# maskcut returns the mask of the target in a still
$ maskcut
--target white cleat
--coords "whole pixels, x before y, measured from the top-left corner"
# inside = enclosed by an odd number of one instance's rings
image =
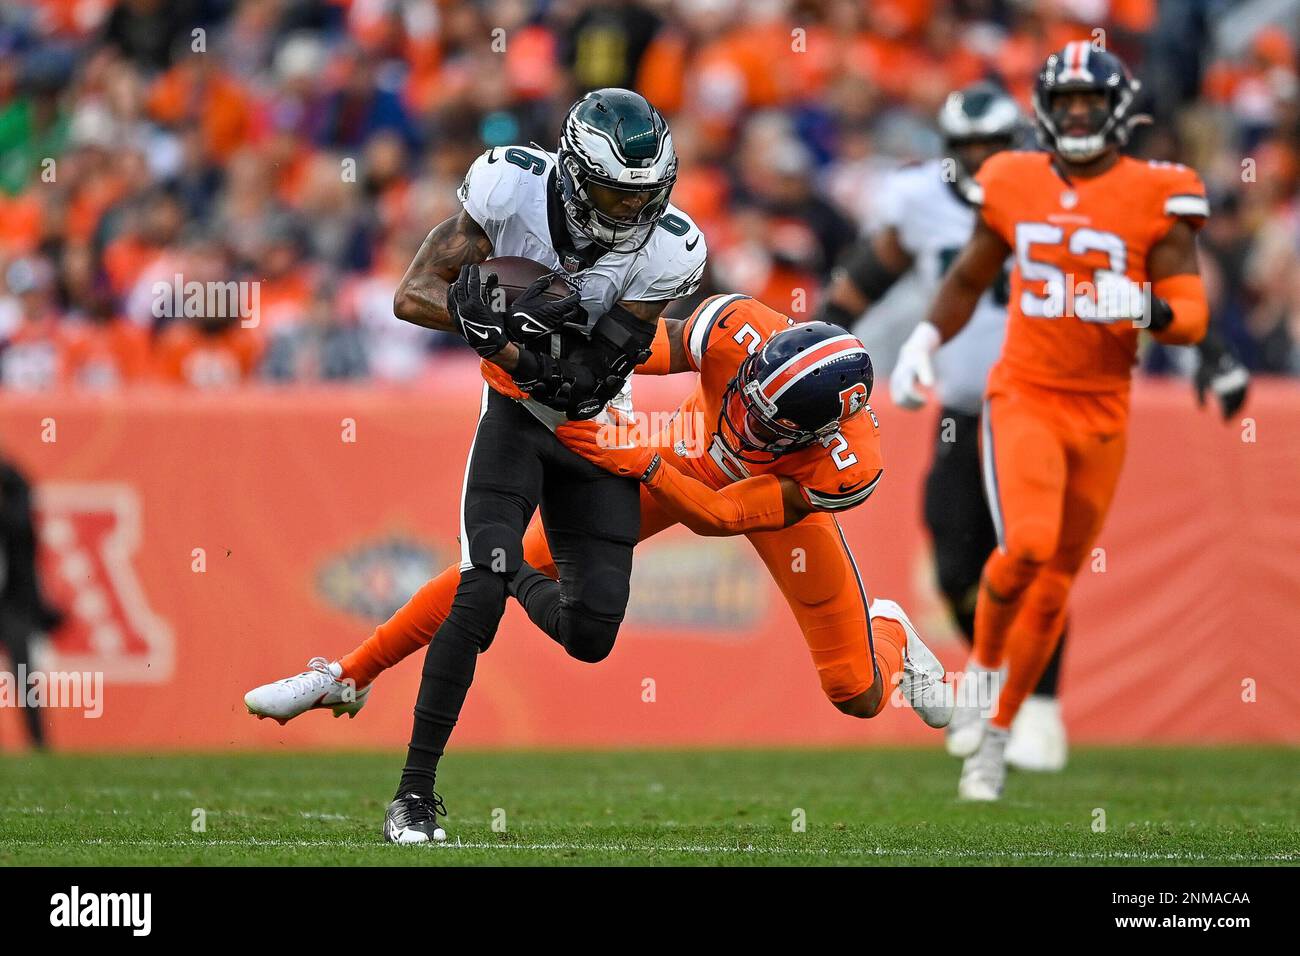
[[[946,673],[941,663],[925,644],[904,610],[895,601],[876,599],[869,607],[869,616],[886,618],[900,622],[908,636],[899,688],[903,697],[925,723],[932,728],[942,728],[948,725],[954,711],[955,697],[952,685],[944,680]]]
[[[1012,723],[1010,740],[1006,752],[1008,765],[1020,770],[1040,772],[1059,772],[1066,766],[1068,755],[1067,737],[1058,699],[1041,695],[1030,695],[1024,702]]]
[[[342,670],[337,662],[331,663],[319,656],[309,661],[309,669],[294,676],[257,687],[247,693],[244,699],[248,711],[260,719],[273,718],[283,725],[292,719],[312,709],[331,709],[336,718],[346,714],[354,718],[368,698],[372,684],[357,690],[351,681],[341,679]]]
[[[979,747],[976,752],[965,760],[959,781],[958,796],[962,801],[993,802],[1001,798],[1006,776],[1006,762],[1005,755],[1009,734],[1005,729],[989,726],[983,734]]]
[[[995,711],[1001,686],[1001,671],[988,670],[977,665],[972,660],[957,682],[955,709],[946,730],[945,745],[947,752],[954,757],[967,758],[976,752],[984,735],[987,719]]]

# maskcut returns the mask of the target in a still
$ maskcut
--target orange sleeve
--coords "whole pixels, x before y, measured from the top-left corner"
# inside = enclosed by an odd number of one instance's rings
[[[978,204],[981,216],[987,225],[1014,247],[1015,218],[1013,209],[1008,208],[1009,202],[1018,192],[1014,189],[1007,190],[1008,179],[1014,182],[1014,169],[1023,154],[1010,150],[1005,150],[990,157],[983,163],[975,178],[979,188]]]
[[[1195,230],[1201,228],[1209,217],[1209,206],[1204,183],[1195,171],[1182,165],[1167,166],[1167,175],[1162,179],[1160,196],[1161,206],[1160,213],[1165,222],[1166,230],[1179,220],[1185,221]]]
[[[1163,278],[1153,284],[1152,292],[1168,303],[1174,315],[1171,324],[1155,334],[1157,340],[1166,344],[1193,344],[1200,341],[1206,334],[1209,320],[1208,304],[1202,278],[1195,274],[1186,274]]]
[[[774,475],[752,477],[716,490],[662,462],[645,486],[661,507],[693,532],[703,536],[732,536],[754,531],[779,530],[785,526],[785,508],[780,479]]]
[[[733,369],[773,334],[794,324],[793,320],[743,293],[713,295],[699,305],[682,329],[683,344],[688,364],[695,371],[704,372],[706,356],[712,366],[720,363]]]
[[[635,373],[650,375],[668,375],[671,370],[671,344],[667,324],[660,320],[652,344],[650,357],[643,363],[635,368]]]

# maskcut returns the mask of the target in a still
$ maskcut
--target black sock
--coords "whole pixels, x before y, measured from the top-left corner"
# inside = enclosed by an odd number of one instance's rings
[[[397,796],[412,793],[427,796],[432,795],[438,763],[457,720],[473,678],[478,652],[491,642],[504,609],[505,583],[501,576],[479,569],[472,569],[463,574],[451,612],[435,634],[427,649],[414,714],[412,734]]]
[[[1059,693],[1059,686],[1061,663],[1069,625],[1065,625],[1054,652],[1033,693],[1035,696],[1057,697]]]

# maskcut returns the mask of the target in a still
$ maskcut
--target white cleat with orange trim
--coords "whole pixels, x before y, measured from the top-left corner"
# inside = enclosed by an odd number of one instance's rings
[[[345,714],[354,718],[368,698],[372,684],[358,690],[350,679],[342,679],[342,669],[336,661],[332,663],[321,657],[310,660],[308,670],[293,676],[254,688],[245,695],[244,701],[249,712],[261,719],[271,718],[283,725],[293,718],[313,709],[330,709],[337,718]]]

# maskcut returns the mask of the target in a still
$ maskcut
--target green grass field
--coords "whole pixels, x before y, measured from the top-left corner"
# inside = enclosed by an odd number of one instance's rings
[[[1238,748],[1230,750],[1080,750],[1064,775],[1012,775],[1005,803],[991,806],[960,805],[954,798],[957,763],[936,751],[749,751],[453,754],[444,761],[439,784],[451,810],[445,846],[393,847],[379,842],[381,820],[402,759],[398,753],[175,756],[49,756],[0,758],[0,864],[109,865],[770,864],[1201,864],[1295,864],[1300,861],[1300,750]],[[206,833],[192,831],[195,808],[206,813]],[[1098,809],[1105,812],[1105,832],[1093,832]],[[793,828],[800,809],[807,822],[802,833]]]

